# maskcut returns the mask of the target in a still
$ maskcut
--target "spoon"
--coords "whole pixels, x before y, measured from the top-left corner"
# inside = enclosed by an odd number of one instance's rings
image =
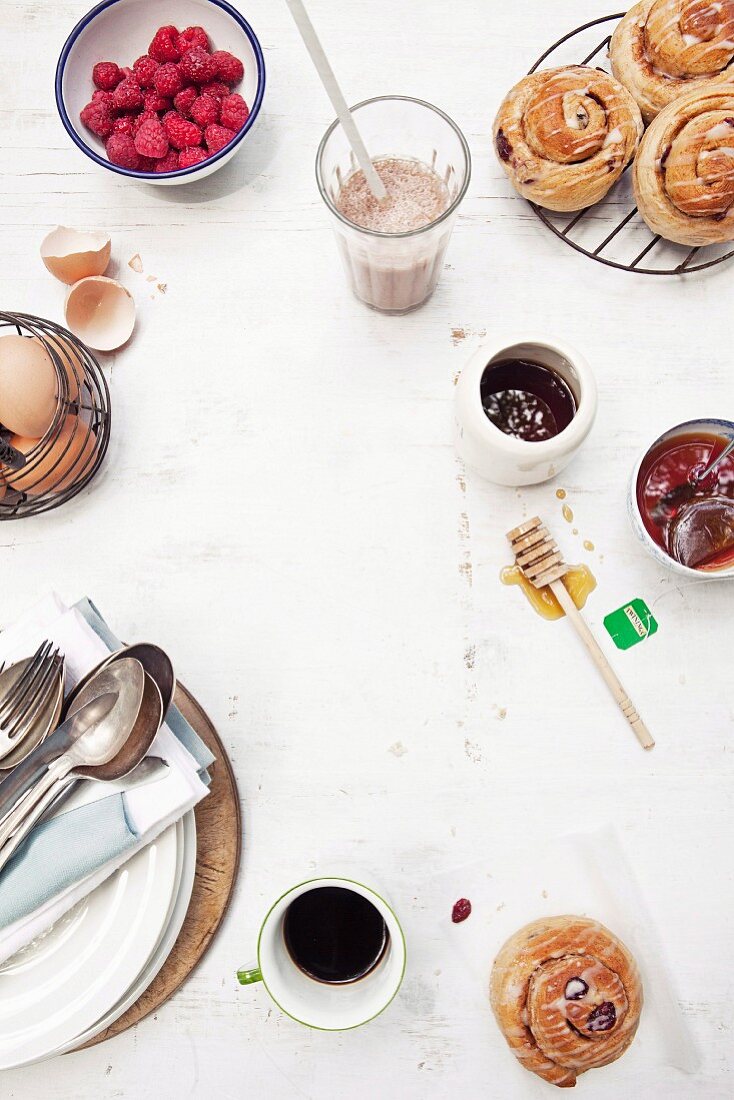
[[[700,469],[700,465],[692,470],[687,481],[683,484],[675,487],[667,492],[661,497],[653,510],[653,518],[658,525],[665,523],[676,508],[692,499],[699,487],[724,459],[734,452],[734,438],[732,438],[725,447],[704,469]]]
[[[106,764],[121,750],[135,725],[144,696],[145,676],[141,665],[135,659],[127,658],[100,672],[87,686],[90,701],[107,692],[118,696],[115,707],[98,724],[79,735],[72,717],[15,771],[23,773],[18,777],[15,772],[0,786],[0,818],[12,808],[0,827],[0,846],[11,835],[25,815],[57,780],[65,777],[76,767]],[[36,755],[48,766],[34,786],[37,770]],[[30,787],[34,787],[19,804],[19,797]],[[47,747],[53,742],[51,756]]]
[[[176,679],[172,663],[166,652],[157,645],[150,643],[136,643],[125,647],[113,653],[79,682],[68,698],[65,705],[65,716],[70,713],[78,697],[84,690],[90,679],[100,671],[118,660],[130,657],[138,660],[147,674],[156,684],[160,693],[163,707],[162,720],[164,719],[172,702],[176,687]]]

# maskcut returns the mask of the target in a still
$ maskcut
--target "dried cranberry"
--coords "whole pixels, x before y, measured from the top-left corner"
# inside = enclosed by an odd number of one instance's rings
[[[565,999],[574,1001],[582,999],[588,992],[588,986],[586,982],[579,977],[573,977],[567,983],[565,989]]]
[[[660,164],[661,168],[664,167],[670,154],[672,150],[672,145],[668,144],[664,150],[661,156],[660,160]]]
[[[612,1002],[604,1002],[593,1010],[590,1014],[587,1021],[587,1029],[592,1032],[603,1032],[611,1030],[614,1026],[616,1022],[616,1011]]]
[[[469,917],[472,911],[472,907],[471,903],[468,899],[462,898],[454,904],[452,912],[452,922],[456,924],[461,923]]]
[[[497,152],[500,158],[505,162],[509,161],[512,151],[512,147],[503,130],[500,128],[497,134],[496,143]]]
[[[734,117],[728,117],[724,119],[725,123],[733,127],[734,127]]]

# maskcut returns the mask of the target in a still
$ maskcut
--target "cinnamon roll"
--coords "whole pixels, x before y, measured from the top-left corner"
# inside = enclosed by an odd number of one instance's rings
[[[612,36],[610,54],[612,70],[616,78],[628,88],[639,105],[646,123],[650,123],[662,109],[681,95],[712,80],[734,82],[734,0],[641,0],[623,18]]]
[[[615,935],[596,921],[572,915],[537,920],[521,929],[504,944],[494,962],[490,985],[490,1000],[497,1022],[515,1056],[525,1068],[558,1087],[574,1087],[578,1075],[617,1060],[631,1044],[639,1023],[643,999],[641,981],[633,956]]]
[[[650,229],[670,241],[689,246],[700,246],[734,240],[734,84],[730,90],[720,85],[696,90],[675,100],[659,114],[644,136],[633,170],[633,183],[638,209]]]
[[[547,70],[526,77],[513,88],[501,105],[494,123],[495,148],[500,161],[516,189],[527,199],[554,211],[575,211],[595,204],[609,191],[634,155],[643,130],[639,109],[629,92],[608,74],[589,67],[580,66]]]

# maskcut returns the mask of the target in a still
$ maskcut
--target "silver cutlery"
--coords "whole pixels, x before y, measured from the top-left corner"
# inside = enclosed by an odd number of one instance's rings
[[[138,661],[129,657],[102,671],[88,687],[91,698],[82,709],[68,719],[55,733],[57,755],[49,761],[47,768],[29,792],[19,801],[19,795],[27,788],[23,784],[20,792],[11,785],[14,795],[11,812],[4,818],[0,827],[0,848],[20,826],[30,812],[56,782],[78,768],[106,764],[120,752],[134,727],[141,708],[145,684],[145,674]],[[112,696],[111,705],[102,705],[108,696]],[[1,784],[0,796],[7,792],[3,791],[7,784]],[[7,804],[3,800],[2,805],[7,810]],[[0,863],[0,869],[4,864],[4,858]],[[23,829],[23,836],[29,830]]]
[[[2,671],[0,675],[0,760],[14,754],[39,722],[48,719],[46,712],[51,698],[58,700],[59,686],[63,679],[63,659],[50,641],[45,641],[33,656]]]
[[[0,821],[10,812],[41,778],[52,761],[63,754],[72,743],[65,723],[57,729],[9,774],[0,784]],[[98,765],[92,778],[118,779],[132,769],[146,753],[162,721],[162,703],[154,685],[145,677],[143,683],[143,697],[132,732],[137,735],[122,747],[120,760],[115,759],[102,767]],[[64,718],[68,718],[74,711],[100,693],[101,677],[111,665],[106,660],[81,681],[66,701]],[[115,666],[134,659],[123,657],[114,662]],[[85,774],[86,769],[79,769],[79,779]],[[138,743],[138,732],[142,737]]]

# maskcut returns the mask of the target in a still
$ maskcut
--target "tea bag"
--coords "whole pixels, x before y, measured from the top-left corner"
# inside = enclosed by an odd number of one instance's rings
[[[680,563],[691,568],[701,568],[726,552],[734,549],[734,500],[720,496],[699,498],[682,505],[670,527],[669,536],[670,554]]]

